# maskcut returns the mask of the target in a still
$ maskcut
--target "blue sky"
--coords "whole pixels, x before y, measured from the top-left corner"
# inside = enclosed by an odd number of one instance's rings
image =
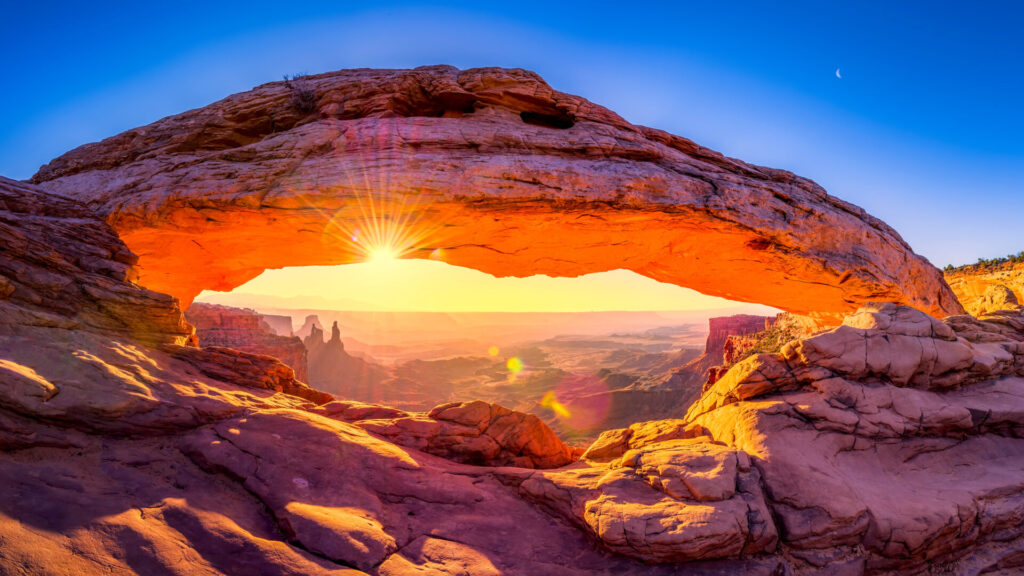
[[[893,225],[917,251],[941,266],[1024,250],[1024,63],[1024,4],[1009,2],[962,3],[924,2],[735,2],[673,3],[441,2],[354,3],[305,1],[275,3],[165,2],[2,2],[6,32],[0,36],[0,56],[6,80],[0,95],[0,175],[27,179],[46,161],[74,147],[294,73],[314,73],[348,67],[408,67],[442,62],[464,67],[495,65],[533,69],[557,89],[582,95],[616,111],[630,121],[665,129],[747,161],[787,169],[818,181],[833,194],[859,205]]]

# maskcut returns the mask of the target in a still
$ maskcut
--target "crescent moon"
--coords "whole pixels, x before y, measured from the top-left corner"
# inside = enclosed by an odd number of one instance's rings
[[[838,67],[835,72],[835,76],[839,79],[842,79],[842,77],[840,73],[840,69]]]

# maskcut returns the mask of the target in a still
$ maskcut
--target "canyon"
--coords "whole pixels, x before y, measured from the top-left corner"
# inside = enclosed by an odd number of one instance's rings
[[[527,70],[428,68],[412,70],[349,70],[273,83],[70,152],[45,166],[29,183],[0,178],[0,563],[3,574],[375,574],[649,575],[692,574],[1014,574],[1024,569],[1024,315],[1007,279],[944,277],[885,224],[792,173],[744,164],[667,133],[633,125],[582,98],[555,91]],[[403,257],[435,257],[500,275],[576,274],[619,267],[728,298],[774,305],[791,316],[724,319],[712,325],[703,357],[667,354],[658,360],[700,364],[713,373],[687,410],[612,426],[585,446],[571,445],[537,415],[482,398],[416,409],[355,400],[312,388],[276,357],[204,342],[196,327],[225,345],[252,331],[283,355],[296,340],[252,313],[208,309],[191,325],[182,311],[202,289],[228,290],[270,267],[348,262],[365,256],[351,238],[367,221],[391,220],[427,233],[404,237]],[[304,348],[345,352],[339,328],[325,329],[309,318]]]
[[[338,321],[333,321],[328,341],[319,314],[306,315],[297,333],[306,336],[300,341],[271,333],[266,319],[278,319],[282,330],[292,335],[292,316],[279,309],[271,316],[251,310],[195,302],[185,311],[185,318],[193,323],[200,346],[229,346],[248,352],[274,357],[296,370],[296,377],[317,389],[348,400],[384,404],[409,410],[425,411],[442,402],[484,400],[537,415],[574,445],[588,445],[604,430],[628,425],[639,419],[661,419],[682,413],[699,397],[710,372],[723,369],[722,363],[734,363],[727,351],[734,337],[759,333],[777,321],[764,316],[740,315],[710,318],[704,346],[700,349],[689,345],[698,329],[694,324],[660,326],[637,332],[620,330],[607,334],[567,334],[509,344],[500,355],[462,353],[462,342],[452,344],[451,352],[434,359],[435,349],[426,356],[386,365],[366,354],[354,355],[347,353]],[[507,361],[514,356],[524,362],[525,370],[510,382]],[[420,349],[413,330],[403,332],[410,351]],[[518,333],[515,326],[508,328],[488,323],[488,331]],[[571,415],[559,415],[549,403],[556,399]],[[435,331],[429,330],[417,338],[432,339]],[[571,321],[560,319],[566,330],[571,330]],[[529,317],[543,322],[544,316],[535,313]],[[505,322],[518,323],[519,318],[507,318]]]

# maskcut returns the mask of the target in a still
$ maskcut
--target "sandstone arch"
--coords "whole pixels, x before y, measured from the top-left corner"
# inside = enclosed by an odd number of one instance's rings
[[[663,281],[736,300],[768,304],[791,312],[842,315],[873,299],[906,303],[938,317],[963,311],[937,269],[912,251],[895,231],[860,208],[828,195],[819,185],[788,172],[746,164],[662,131],[630,124],[612,112],[578,97],[554,91],[532,72],[491,68],[466,70],[439,66],[405,70],[348,70],[272,83],[72,151],[44,166],[32,180],[55,192],[84,200],[102,213],[139,258],[143,285],[175,295],[186,305],[203,289],[230,290],[271,267],[347,263],[365,258],[366,240],[393,244],[407,257],[433,257],[500,276],[552,275],[567,276],[623,268]]]

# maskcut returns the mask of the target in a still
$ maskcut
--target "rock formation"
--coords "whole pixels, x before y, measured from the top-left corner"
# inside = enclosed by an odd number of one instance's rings
[[[184,346],[194,337],[174,299],[131,284],[136,260],[109,226],[78,202],[48,194],[32,186],[0,178],[0,273],[7,288],[0,302],[0,413],[0,446],[18,446],[21,441],[33,446],[34,429],[23,427],[22,418],[37,418],[58,426],[95,433],[144,434],[193,427],[258,406],[296,406],[308,404],[303,398],[324,402],[331,398],[295,380],[293,371],[273,359],[221,348],[200,349]],[[234,398],[230,403],[220,399],[226,393]]]
[[[330,340],[325,342],[323,332],[318,326],[320,321],[312,314],[306,321],[311,333],[302,341],[307,352],[309,382],[313,387],[338,395],[343,398],[362,401],[378,401],[386,396],[379,386],[391,376],[385,369],[361,358],[350,355],[345,351],[337,322],[333,322]]]
[[[706,429],[715,439],[748,454],[760,472],[784,545],[793,559],[806,566],[852,573],[910,573],[930,565],[960,575],[1021,568],[1024,539],[1024,487],[1020,481],[1024,460],[1024,313],[1006,312],[981,319],[961,315],[940,322],[910,308],[889,304],[865,307],[837,329],[786,345],[781,353],[750,357],[733,367],[688,411],[686,423]]]
[[[323,332],[323,326],[320,322],[319,317],[315,314],[306,315],[303,325],[295,332],[295,336],[296,336],[304,340],[309,337],[312,332],[314,327],[322,332]]]
[[[1005,263],[987,267],[977,266],[968,266],[947,272],[945,276],[950,286],[968,313],[978,316],[1004,309],[1014,309],[1024,301],[1024,263]]]
[[[479,401],[443,404],[426,413],[412,413],[358,402],[336,401],[324,405],[315,411],[330,417],[351,423],[395,443],[464,463],[491,466],[515,466],[525,468],[557,468],[571,463],[577,455],[572,448],[567,446],[535,415],[512,411],[500,406]]]
[[[816,322],[809,318],[788,313],[781,313],[773,318],[765,318],[765,329],[728,335],[722,345],[721,364],[708,369],[702,391],[706,391],[710,387],[735,364],[749,356],[761,353],[778,353],[784,345],[799,338],[805,338],[814,334],[819,328]]]
[[[271,329],[275,333],[282,336],[294,336],[291,316],[281,315],[261,314],[263,319]]]
[[[199,345],[203,347],[213,346],[230,348],[259,355],[274,357],[295,370],[295,378],[301,381],[307,381],[307,351],[302,341],[296,337],[279,336],[271,327],[264,316],[252,310],[234,308],[226,306],[198,303],[193,303],[185,312],[185,319],[194,326]],[[290,317],[278,317],[287,319],[290,326]]]
[[[675,370],[665,383],[664,387],[675,392],[675,396],[670,404],[670,409],[675,413],[682,413],[698,398],[711,371],[722,363],[726,344],[730,337],[758,332],[764,329],[770,318],[762,316],[740,314],[726,317],[709,318],[709,332],[703,353]]]
[[[698,380],[702,381],[707,378],[709,369],[723,362],[727,343],[730,337],[750,334],[762,331],[770,324],[770,317],[740,314],[726,317],[709,318],[709,332],[705,347],[704,353],[685,365],[684,369],[697,374]]]
[[[906,303],[939,317],[963,312],[937,270],[910,249],[894,230],[855,206],[828,195],[819,185],[789,172],[746,164],[662,131],[635,125],[582,98],[553,90],[536,74],[518,69],[481,68],[462,71],[445,65],[407,70],[346,70],[272,83],[69,152],[46,165],[31,179],[58,193],[80,199],[104,215],[142,262],[142,285],[172,294],[187,304],[203,289],[229,290],[273,267],[354,263],[382,245],[414,258],[434,258],[501,276],[572,276],[621,268],[732,300],[763,303],[796,313],[821,315],[834,323],[869,299]]]

